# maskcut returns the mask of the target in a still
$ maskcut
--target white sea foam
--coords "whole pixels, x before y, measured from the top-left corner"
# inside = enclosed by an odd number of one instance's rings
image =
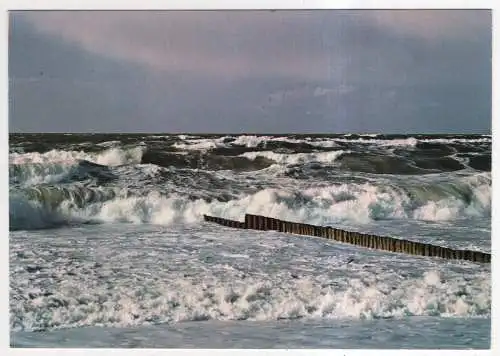
[[[208,150],[220,147],[226,147],[226,144],[224,142],[228,137],[221,137],[219,138],[210,139],[200,138],[193,138],[185,139],[184,142],[175,142],[172,146],[178,149],[189,150]]]
[[[491,143],[491,136],[486,136],[482,138],[450,138],[446,139],[442,138],[430,139],[419,139],[420,142],[439,143],[445,144],[450,143]]]
[[[25,163],[27,164],[9,165],[9,179],[11,183],[21,183],[27,185],[45,184],[56,183],[62,180],[71,171],[75,164],[71,163]]]
[[[23,164],[52,164],[56,163],[63,164],[74,164],[81,160],[85,160],[102,165],[115,166],[126,164],[136,164],[140,162],[145,149],[141,146],[130,148],[128,149],[114,147],[98,153],[87,153],[83,151],[75,151],[53,150],[43,153],[34,152],[28,153],[11,153],[9,156],[9,163],[18,165]]]
[[[264,157],[272,160],[279,164],[287,165],[302,164],[306,163],[317,162],[329,164],[333,163],[337,158],[343,154],[351,152],[347,151],[337,150],[339,151],[318,152],[310,153],[292,153],[294,154],[276,153],[271,151],[251,152],[246,152],[240,155],[241,156],[253,160],[259,157]]]
[[[263,144],[265,148],[265,142],[286,142],[298,144],[298,143],[309,142],[308,138],[304,139],[295,139],[287,137],[281,136],[277,137],[269,136],[242,135],[238,137],[230,144],[248,147],[256,147]]]
[[[261,145],[265,147],[267,142],[286,142],[298,144],[302,143],[306,143],[313,146],[326,148],[337,147],[339,142],[346,143],[355,143],[385,147],[415,147],[419,142],[448,144],[449,143],[486,143],[491,142],[491,137],[473,138],[437,138],[419,139],[412,137],[397,139],[378,139],[376,134],[371,135],[362,135],[362,137],[354,139],[346,136],[345,138],[340,137],[330,138],[304,138],[298,139],[280,136],[281,137],[267,136],[245,135],[238,136],[235,140],[225,143],[228,137],[224,137],[208,139],[204,138],[191,138],[185,137],[185,143],[177,143],[172,146],[180,149],[195,150],[206,150],[221,147],[228,147],[236,145],[252,148]]]
[[[415,147],[419,140],[412,137],[402,139],[366,139],[368,138],[348,139],[337,138],[332,139],[337,142],[356,143],[371,145],[375,145],[385,147]]]
[[[250,276],[244,279],[231,275],[232,282],[225,282],[211,274],[200,279],[182,278],[159,281],[150,286],[132,284],[128,286],[121,283],[111,291],[96,285],[90,289],[89,280],[80,285],[74,281],[62,282],[56,295],[44,297],[39,289],[30,292],[40,297],[13,306],[18,312],[22,310],[21,318],[10,318],[14,330],[28,330],[90,326],[112,326],[123,327],[156,323],[202,320],[255,320],[259,321],[302,318],[358,319],[393,318],[412,316],[432,316],[453,317],[488,316],[491,305],[490,285],[488,277],[480,277],[472,284],[462,277],[454,277],[444,281],[439,271],[429,270],[417,278],[391,279],[384,273],[379,277],[367,274],[358,278],[340,278],[336,286],[322,284],[312,278],[293,279],[271,274],[267,277]]]
[[[244,135],[243,135],[242,136],[238,136],[232,143],[232,144],[237,145],[239,145],[247,147],[257,147],[261,142],[265,142],[271,139],[271,137],[267,136]]]
[[[105,147],[113,147],[119,145],[120,145],[121,142],[117,140],[112,140],[114,141],[108,141],[97,143],[96,146]]]

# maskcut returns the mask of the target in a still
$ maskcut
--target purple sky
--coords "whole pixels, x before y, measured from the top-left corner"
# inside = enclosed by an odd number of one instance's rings
[[[491,129],[491,15],[489,11],[416,10],[408,11],[319,10],[315,11],[252,11],[68,12],[12,12],[10,16],[9,53],[10,131],[119,132],[347,132],[468,132],[489,133]]]

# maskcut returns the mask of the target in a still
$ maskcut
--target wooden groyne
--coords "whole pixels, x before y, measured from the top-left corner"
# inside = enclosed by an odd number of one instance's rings
[[[231,220],[226,219],[218,217],[215,217],[204,215],[204,220],[208,222],[211,222],[228,227],[243,229],[246,229],[245,223],[243,222]]]
[[[262,230],[270,230],[288,233],[303,235],[320,237],[340,242],[368,248],[391,252],[422,256],[436,257],[453,260],[464,260],[483,263],[491,263],[491,254],[478,251],[464,250],[458,250],[419,242],[400,239],[385,236],[381,236],[337,229],[329,226],[318,226],[281,220],[273,218],[258,215],[246,214],[244,222],[215,217],[204,215],[204,220],[232,228]]]

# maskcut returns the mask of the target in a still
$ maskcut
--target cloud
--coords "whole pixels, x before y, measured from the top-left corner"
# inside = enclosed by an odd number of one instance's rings
[[[324,75],[319,68],[323,68],[327,63],[325,56],[311,56],[303,50],[302,44],[306,43],[318,50],[322,46],[313,28],[319,24],[312,23],[313,31],[300,32],[300,28],[306,24],[309,16],[296,14],[283,15],[263,12],[255,13],[211,12],[207,13],[195,12],[167,12],[59,12],[23,13],[23,17],[33,24],[39,31],[78,44],[87,50],[104,55],[140,63],[155,69],[173,71],[181,71],[214,74],[221,76],[244,77],[258,73],[284,75],[303,72],[306,77]]]
[[[373,33],[386,32],[386,37],[408,36],[420,40],[431,41],[462,36],[473,37],[477,31],[487,26],[490,13],[486,11],[421,10],[417,11],[376,11],[334,10],[330,11],[211,11],[151,11],[143,12],[121,11],[102,12],[94,11],[53,11],[14,13],[33,24],[38,31],[75,43],[92,52],[141,64],[156,70],[184,72],[212,76],[218,76],[220,80],[269,75],[319,80],[328,77],[340,77],[352,59],[344,49],[368,45]]]

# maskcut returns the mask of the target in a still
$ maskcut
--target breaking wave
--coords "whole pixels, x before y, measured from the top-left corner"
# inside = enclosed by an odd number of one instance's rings
[[[117,166],[125,164],[137,164],[141,162],[142,155],[144,152],[145,148],[141,146],[137,146],[126,149],[115,147],[108,149],[98,153],[88,153],[80,151],[51,150],[44,153],[35,152],[25,153],[18,153],[14,152],[9,155],[9,160],[11,165],[37,164],[41,165],[46,164],[53,164],[57,163],[62,164],[72,164],[84,160],[102,165],[111,166]]]
[[[428,183],[418,182],[408,185],[360,183],[339,184],[322,187],[301,189],[287,188],[266,188],[237,199],[225,200],[199,198],[194,200],[180,193],[166,194],[154,191],[142,194],[135,193],[128,189],[92,188],[75,185],[70,187],[30,187],[18,192],[22,199],[10,196],[10,217],[11,229],[31,229],[31,223],[26,225],[26,216],[32,215],[35,209],[40,219],[50,218],[48,222],[53,223],[53,216],[64,217],[70,221],[74,218],[102,222],[121,222],[162,224],[166,225],[176,222],[192,223],[200,221],[204,213],[239,220],[247,213],[262,214],[282,219],[320,224],[331,224],[345,221],[349,222],[366,223],[374,220],[395,219],[412,219],[438,221],[469,217],[488,216],[491,212],[491,178],[483,173],[475,176],[459,178],[454,182]]]

